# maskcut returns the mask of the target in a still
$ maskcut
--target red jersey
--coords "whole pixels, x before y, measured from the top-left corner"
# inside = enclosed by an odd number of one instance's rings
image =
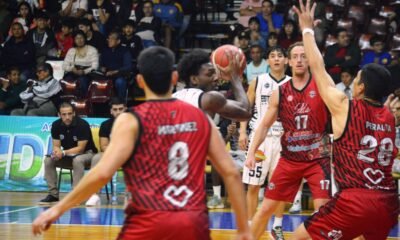
[[[206,194],[204,190],[204,171],[210,138],[211,127],[205,114],[201,110],[182,101],[174,99],[169,100],[149,101],[133,108],[132,112],[136,115],[140,123],[140,135],[131,158],[123,166],[124,176],[127,188],[133,197],[129,207],[136,212],[158,210],[176,211],[185,210],[206,210]]]
[[[384,190],[395,190],[396,186],[391,174],[393,161],[397,153],[397,149],[394,144],[395,138],[395,121],[394,117],[386,107],[376,106],[363,100],[353,100],[350,101],[347,125],[341,137],[335,140],[333,147],[335,179],[341,189],[352,188],[360,188]]]
[[[306,162],[322,158],[329,157],[329,138],[327,131],[329,115],[326,107],[319,94],[315,81],[311,78],[306,85],[301,91],[294,88],[292,80],[284,84],[279,87],[279,113],[278,117],[282,124],[284,131],[281,141],[282,149],[281,156],[289,160]]]

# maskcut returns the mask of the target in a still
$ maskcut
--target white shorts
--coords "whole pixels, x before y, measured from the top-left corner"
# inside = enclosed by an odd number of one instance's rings
[[[280,158],[281,147],[280,136],[268,136],[260,146],[259,150],[263,151],[266,157],[266,160],[260,162],[256,162],[255,169],[251,170],[245,166],[243,168],[242,182],[246,184],[255,185],[259,186],[263,185],[268,174],[268,179],[270,179],[277,165]],[[250,146],[252,139],[251,135],[249,145]]]

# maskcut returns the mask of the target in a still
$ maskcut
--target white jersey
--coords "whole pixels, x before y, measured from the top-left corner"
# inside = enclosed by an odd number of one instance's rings
[[[274,90],[278,89],[278,87],[291,79],[289,76],[285,76],[284,78],[279,81],[275,79],[269,74],[263,74],[258,76],[256,80],[255,97],[255,102],[254,106],[253,115],[249,123],[249,127],[251,131],[255,131],[260,122],[265,114],[269,106],[269,100]],[[281,136],[283,133],[283,128],[281,122],[275,121],[269,130],[268,136]]]
[[[194,88],[186,88],[176,92],[172,95],[173,97],[188,103],[196,107],[201,109],[201,97],[204,92],[202,90]]]

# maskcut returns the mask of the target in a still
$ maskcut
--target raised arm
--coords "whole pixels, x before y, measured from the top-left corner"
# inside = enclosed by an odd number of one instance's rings
[[[349,102],[347,96],[341,91],[336,88],[334,82],[329,74],[325,71],[324,61],[315,41],[313,28],[314,22],[314,13],[316,4],[314,3],[311,9],[310,0],[307,0],[306,7],[301,0],[299,0],[300,9],[294,6],[294,10],[299,17],[299,21],[300,27],[303,33],[303,40],[305,51],[312,74],[317,84],[318,90],[324,102],[332,115],[333,119],[337,121],[340,117],[339,123],[346,119],[349,106]]]
[[[254,169],[255,165],[255,153],[258,149],[259,147],[265,139],[272,124],[276,121],[278,117],[279,103],[279,94],[278,90],[275,90],[272,94],[270,99],[269,101],[269,105],[268,109],[259,125],[258,126],[255,132],[254,137],[250,146],[245,164],[248,168],[253,169]]]

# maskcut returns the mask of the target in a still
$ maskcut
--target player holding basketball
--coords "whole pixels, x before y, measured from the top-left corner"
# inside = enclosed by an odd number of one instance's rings
[[[270,73],[266,73],[258,76],[255,80],[251,81],[247,93],[250,102],[250,106],[254,106],[253,116],[249,123],[245,122],[241,122],[240,127],[240,136],[239,140],[241,149],[245,151],[248,143],[247,128],[248,123],[250,130],[250,142],[255,130],[268,108],[268,101],[273,91],[283,84],[290,80],[289,76],[285,75],[285,65],[287,64],[286,51],[280,47],[273,47],[268,50],[267,55],[267,60],[271,69]],[[251,170],[244,165],[242,178],[242,182],[249,185],[246,198],[247,202],[249,222],[252,219],[256,211],[258,203],[258,195],[261,185],[263,185],[267,176],[267,174],[269,182],[280,157],[281,146],[280,139],[283,133],[282,123],[276,120],[270,129],[264,141],[259,148],[265,155],[267,160],[256,163],[254,169]],[[285,203],[281,203],[276,212],[273,227],[271,233],[274,239],[283,239],[282,226],[282,221]]]
[[[247,219],[244,194],[240,181],[240,175],[228,153],[224,149],[224,143],[212,121],[200,110],[184,102],[171,98],[172,89],[178,78],[177,73],[173,71],[174,55],[170,50],[162,47],[154,47],[144,50],[140,55],[138,61],[138,85],[144,88],[147,102],[133,108],[131,113],[122,113],[114,124],[110,143],[100,161],[81,181],[79,185],[60,202],[40,215],[32,224],[33,234],[39,234],[44,231],[67,210],[82,202],[108,182],[118,168],[123,167],[126,185],[132,197],[126,210],[126,218],[118,239],[210,239],[204,187],[204,168],[207,155],[223,177],[236,215],[239,239],[251,239]]]
[[[242,85],[242,80],[240,70],[241,61],[236,57],[237,53],[231,51],[226,53],[230,61],[229,66],[225,69],[217,69],[222,73],[218,76],[216,69],[210,62],[210,57],[208,53],[200,49],[196,49],[184,55],[178,64],[177,69],[181,80],[185,82],[187,88],[181,90],[174,93],[173,97],[180,99],[202,109],[213,117],[216,113],[226,118],[236,120],[249,120],[251,116],[251,111],[248,99]],[[226,99],[224,95],[216,90],[219,78],[226,81],[230,81],[235,100]]]
[[[317,90],[315,81],[311,77],[308,68],[308,61],[305,55],[303,43],[296,43],[288,48],[289,64],[292,70],[292,79],[280,86],[278,90],[274,91],[269,101],[268,109],[256,130],[252,143],[249,149],[245,165],[251,169],[255,169],[255,153],[266,137],[270,128],[277,119],[281,121],[284,132],[281,138],[281,157],[266,190],[262,205],[253,218],[251,229],[257,239],[263,234],[270,217],[282,202],[293,202],[303,178],[307,180],[313,196],[315,209],[317,209],[329,200],[330,179],[329,152],[326,143],[329,137],[326,131],[329,117],[328,112]]]
[[[350,101],[344,93],[336,89],[332,79],[325,69],[323,59],[315,42],[313,29],[315,4],[311,7],[310,0],[307,0],[306,6],[300,1],[300,9],[293,7],[299,18],[299,23],[302,31],[306,54],[322,98],[331,113],[334,138],[333,149],[333,161],[335,172],[335,179],[340,189],[338,194],[296,230],[294,234],[294,239],[352,239],[361,235],[366,239],[371,239],[375,240],[386,239],[391,227],[398,222],[399,204],[395,183],[391,173],[393,160],[397,151],[394,144],[395,138],[395,120],[389,109],[383,105],[382,99],[388,91],[391,77],[389,72],[382,66],[375,64],[366,65],[359,71],[354,81],[353,95],[355,99]]]

